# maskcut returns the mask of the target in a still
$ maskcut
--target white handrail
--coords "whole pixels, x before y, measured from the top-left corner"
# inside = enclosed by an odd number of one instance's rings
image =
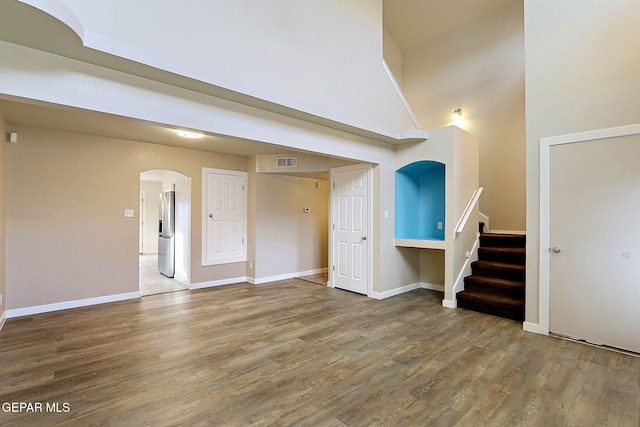
[[[483,187],[479,187],[479,188],[475,190],[460,219],[454,229],[454,238],[463,231],[470,216],[474,208],[478,201],[483,190]]]

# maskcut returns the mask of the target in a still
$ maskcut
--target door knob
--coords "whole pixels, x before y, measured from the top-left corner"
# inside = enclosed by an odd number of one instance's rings
[[[363,240],[367,240],[367,237],[366,236],[362,236],[361,239]]]
[[[559,247],[553,247],[551,250],[551,252],[555,253],[559,253],[563,250]]]
[[[208,216],[210,217],[208,218],[213,218],[213,214],[210,213]]]

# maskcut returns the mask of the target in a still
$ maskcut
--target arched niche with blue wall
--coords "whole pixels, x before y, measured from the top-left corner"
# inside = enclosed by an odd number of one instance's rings
[[[395,174],[395,239],[424,240],[445,240],[445,164],[435,161],[424,160],[411,163],[397,170]]]

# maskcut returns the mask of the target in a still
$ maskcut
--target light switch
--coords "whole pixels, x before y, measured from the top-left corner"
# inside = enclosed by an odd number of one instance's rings
[[[133,218],[134,216],[134,209],[125,209],[124,212],[124,216],[128,218]]]

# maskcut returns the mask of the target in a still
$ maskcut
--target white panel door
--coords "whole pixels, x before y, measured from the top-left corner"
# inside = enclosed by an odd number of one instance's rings
[[[640,136],[634,136],[559,145],[550,147],[550,230],[549,313],[550,331],[595,343],[640,352],[640,310],[636,304],[640,299],[640,168],[637,163],[640,158]]]
[[[222,171],[206,170],[203,174],[204,192],[203,209],[203,265],[246,261],[246,247],[245,243],[246,225],[245,198],[246,174],[239,172],[222,173]]]
[[[367,295],[368,294],[369,246],[368,232],[369,228],[369,168],[339,171],[334,174],[333,215],[333,234],[334,238],[333,261],[333,282],[335,287]]]

